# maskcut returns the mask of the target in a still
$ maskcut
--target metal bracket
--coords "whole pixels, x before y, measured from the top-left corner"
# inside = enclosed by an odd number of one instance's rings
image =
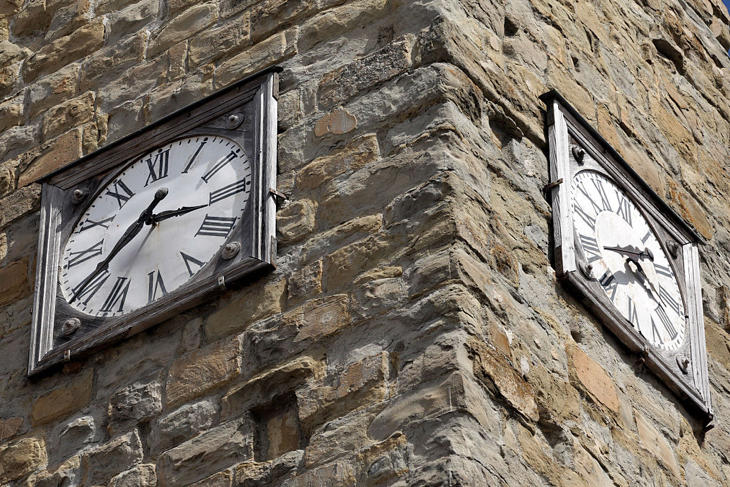
[[[564,178],[561,178],[553,182],[549,183],[544,186],[542,190],[544,194],[546,194],[551,190],[560,185],[564,182]]]
[[[274,196],[276,207],[277,205],[277,209],[285,202],[289,200],[288,196],[286,194],[282,193],[277,190],[273,188],[270,188],[269,191],[270,195]]]
[[[217,282],[219,289],[224,290],[226,289],[225,279],[224,275],[219,275],[217,279]]]

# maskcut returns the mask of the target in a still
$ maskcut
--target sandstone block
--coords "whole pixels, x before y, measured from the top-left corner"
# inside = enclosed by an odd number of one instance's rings
[[[194,351],[176,360],[171,367],[168,374],[166,389],[166,407],[174,406],[198,396],[211,389],[227,382],[240,372],[240,343],[238,337],[233,337],[213,344],[203,349]]]
[[[122,9],[130,4],[135,3],[136,0],[99,0],[96,5],[95,12],[97,15],[101,15],[116,11],[118,11]]]
[[[319,119],[316,123],[314,128],[314,132],[317,137],[322,137],[329,134],[341,135],[353,131],[357,126],[357,118],[344,109],[338,108]]]
[[[319,6],[313,2],[303,1],[279,0],[264,0],[255,4],[251,11],[251,37],[255,42],[269,35],[275,30],[281,26],[293,21],[298,18],[316,10]]]
[[[23,0],[8,0],[0,3],[0,15],[9,16],[15,14],[20,8],[23,4]]]
[[[0,131],[4,130],[9,127],[21,124],[23,116],[23,103],[21,97],[15,97],[3,103],[0,103]]]
[[[10,303],[30,293],[29,268],[29,263],[27,258],[13,262],[1,268],[0,269],[0,306]]]
[[[42,133],[45,140],[52,138],[66,130],[70,127],[74,127],[90,120],[94,117],[95,111],[95,96],[94,92],[89,91],[73,99],[67,101],[48,110],[43,118],[43,128]]]
[[[0,447],[0,482],[4,483],[21,478],[36,470],[45,466],[47,462],[45,443],[42,438],[24,438]]]
[[[78,485],[80,474],[80,459],[77,455],[60,464],[53,472],[44,471],[30,476],[26,481],[23,487],[53,487]]]
[[[86,485],[94,485],[105,484],[118,474],[133,467],[141,462],[144,454],[141,442],[136,430],[121,436],[117,437],[85,454],[82,458],[83,477]]]
[[[204,30],[190,40],[189,55],[190,67],[193,68],[214,61],[227,54],[229,54],[238,46],[242,45],[248,41],[249,27],[248,21],[249,17],[246,16],[242,19],[236,18],[233,22],[229,22],[216,28]]]
[[[302,268],[291,275],[288,281],[288,301],[291,302],[314,296],[322,292],[322,261],[318,260],[312,264]]]
[[[278,131],[282,132],[292,127],[302,116],[301,96],[299,90],[293,89],[281,94],[278,101]]]
[[[252,457],[254,440],[253,425],[249,418],[243,417],[220,425],[164,453],[159,459],[158,468],[160,487],[187,485],[206,477],[210,471],[217,471]]]
[[[111,397],[108,408],[109,420],[109,430],[112,435],[124,429],[141,421],[149,419],[161,412],[162,408],[162,402],[161,395],[162,387],[158,380],[146,383],[136,383],[126,387],[117,392]]]
[[[185,405],[161,418],[153,424],[150,437],[150,448],[154,454],[167,450],[211,427],[214,423],[218,410],[217,406],[212,401],[208,399],[196,403]]]
[[[93,372],[90,370],[68,381],[63,385],[41,396],[33,402],[31,414],[31,418],[34,425],[39,425],[81,409],[88,404],[91,397],[93,376]]]
[[[234,474],[233,470],[224,470],[202,480],[190,485],[193,487],[231,487],[233,480]]]
[[[108,26],[109,26],[107,42],[112,43],[132,32],[137,32],[146,25],[156,20],[159,8],[159,2],[155,0],[143,0],[120,10],[112,12],[108,17]]]
[[[634,409],[634,414],[636,422],[637,430],[642,446],[648,451],[655,455],[658,460],[676,477],[680,478],[680,469],[674,452],[674,448],[663,435],[656,430],[642,414]]]
[[[140,464],[131,469],[118,474],[109,481],[108,487],[153,487],[157,486],[156,468],[154,464]]]
[[[335,290],[346,289],[359,275],[373,267],[379,260],[387,255],[391,247],[385,237],[381,235],[375,235],[368,238],[352,243],[334,251],[324,259],[324,271],[325,289],[331,291]]]
[[[0,43],[0,65],[7,66],[17,61],[21,61],[30,55],[30,51],[7,40],[2,40]]]
[[[216,87],[223,87],[263,69],[280,63],[297,53],[296,43],[298,36],[298,27],[293,27],[285,31],[278,33],[252,46],[241,53],[222,63],[216,70]]]
[[[53,14],[50,24],[45,34],[45,41],[47,42],[69,34],[80,27],[87,22],[90,16],[91,2],[88,0],[78,0],[58,8],[54,5],[46,4],[47,9]]]
[[[297,177],[297,188],[301,190],[313,189],[319,187],[336,176],[345,172],[356,171],[379,157],[380,153],[376,134],[368,134],[351,141],[347,146],[330,154],[316,159],[301,169]]]
[[[23,78],[26,82],[30,82],[42,75],[51,73],[66,65],[91,53],[101,47],[103,43],[104,27],[101,21],[80,27],[69,35],[58,39],[44,46],[27,60],[23,68]]]
[[[23,187],[35,182],[41,178],[62,167],[78,159],[83,155],[82,148],[82,130],[78,127],[56,138],[49,142],[47,148],[42,155],[33,161],[20,175],[18,181],[18,186]]]
[[[304,238],[314,229],[317,204],[313,201],[304,199],[291,202],[277,213],[277,234],[280,245],[286,245],[294,243]]]
[[[349,460],[338,460],[329,464],[306,471],[299,475],[290,479],[286,487],[305,487],[319,483],[323,485],[328,485],[346,487],[352,487],[357,486],[355,465]]]
[[[395,5],[387,0],[359,0],[343,3],[337,0],[326,5],[320,4],[321,12],[303,22],[299,44],[299,48],[304,52],[308,51],[320,43],[335,38],[339,35],[346,33],[375,21]],[[336,8],[328,8],[332,6]]]
[[[323,338],[337,332],[342,328],[350,324],[349,305],[349,297],[345,294],[339,294],[318,299],[310,300],[303,305],[287,313],[282,317],[285,323],[296,328],[297,332],[294,342],[306,340]]]
[[[328,109],[344,102],[354,96],[362,93],[378,83],[385,81],[407,70],[411,65],[411,43],[405,40],[390,44],[370,55],[328,73],[324,75],[319,85],[318,99],[321,108]]]
[[[48,29],[53,13],[46,5],[46,2],[42,0],[30,0],[15,16],[12,31],[16,37],[26,37],[37,33],[44,32]]]
[[[156,36],[150,40],[150,44],[147,51],[147,56],[150,58],[154,57],[179,42],[190,37],[194,34],[211,25],[218,18],[218,7],[214,4],[210,3],[192,7],[174,18],[162,28]]]
[[[323,232],[317,233],[307,244],[304,248],[302,257],[304,261],[308,261],[328,255],[332,250],[354,241],[360,240],[381,230],[383,226],[383,216],[379,214],[362,216],[345,222]]]
[[[614,382],[600,365],[594,361],[573,343],[569,343],[566,347],[566,351],[568,355],[571,368],[571,375],[575,379],[599,402],[613,411],[618,413],[620,403]]]
[[[11,438],[19,431],[23,423],[23,418],[19,417],[12,417],[0,419],[0,444]]]
[[[96,52],[84,61],[79,84],[81,90],[89,90],[98,88],[123,77],[130,68],[142,62],[147,36],[147,32],[141,32],[131,37],[114,43],[108,47]]]
[[[73,64],[57,71],[29,85],[27,92],[28,111],[31,118],[35,116],[48,108],[61,103],[73,97],[77,93],[76,88],[79,71],[79,64]]]
[[[236,295],[234,299],[220,307],[207,318],[205,326],[206,335],[211,339],[216,339],[235,332],[241,332],[252,322],[281,312],[286,290],[286,280],[280,277],[276,279],[269,279],[255,283]]]
[[[96,426],[93,416],[84,416],[76,419],[67,424],[62,424],[56,429],[49,445],[49,450],[52,464],[54,459],[65,459],[71,457],[81,450],[93,440],[96,433]]]

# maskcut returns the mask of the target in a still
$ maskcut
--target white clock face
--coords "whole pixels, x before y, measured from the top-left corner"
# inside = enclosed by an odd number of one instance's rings
[[[590,268],[591,276],[596,279],[617,310],[654,346],[667,351],[676,351],[685,341],[687,330],[684,305],[673,269],[659,241],[642,214],[630,199],[609,179],[600,173],[592,171],[582,171],[574,177],[572,185],[572,208],[574,230],[577,244]]]
[[[75,226],[64,249],[59,280],[64,297],[77,310],[93,316],[116,316],[125,314],[154,302],[187,282],[215,255],[239,221],[248,201],[252,182],[251,166],[242,148],[231,140],[217,136],[198,136],[178,140],[148,153],[128,166],[100,191]]]

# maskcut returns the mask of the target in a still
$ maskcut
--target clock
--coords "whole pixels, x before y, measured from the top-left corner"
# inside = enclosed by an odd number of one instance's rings
[[[548,107],[547,124],[550,160],[550,182],[547,186],[553,209],[553,254],[557,274],[581,299],[592,312],[626,345],[640,356],[638,363],[645,365],[709,424],[713,416],[709,389],[700,282],[698,245],[704,241],[697,232],[662,201],[619,154],[554,90],[540,97]]]
[[[42,179],[41,224],[29,372],[33,374],[141,331],[202,302],[235,283],[248,281],[275,266],[275,183],[277,70],[271,70],[233,85],[65,167]]]

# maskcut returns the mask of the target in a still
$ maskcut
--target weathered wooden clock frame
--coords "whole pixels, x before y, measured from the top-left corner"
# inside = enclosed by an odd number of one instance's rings
[[[237,83],[178,111],[43,178],[41,202],[39,240],[31,341],[28,374],[33,375],[48,368],[139,332],[200,303],[229,284],[273,267],[275,256],[276,138],[277,120],[278,70],[273,69]],[[58,282],[59,270],[64,246],[76,222],[100,190],[121,171],[141,155],[177,139],[197,135],[220,135],[237,142],[245,151],[252,168],[252,185],[247,206],[239,221],[217,254],[187,283],[147,306],[118,317],[95,317],[81,313],[66,302]]]
[[[668,206],[662,200],[603,138],[597,133],[559,93],[552,91],[540,97],[548,107],[546,124],[549,147],[550,182],[546,189],[551,198],[553,214],[554,262],[557,275],[581,295],[588,308],[631,350],[639,354],[642,362],[681,398],[686,399],[687,406],[698,413],[708,426],[713,417],[708,378],[699,267],[698,243],[704,242],[701,236]],[[613,305],[596,280],[584,271],[587,263],[575,241],[573,226],[571,196],[573,175],[582,170],[592,170],[606,175],[631,198],[659,239],[674,269],[684,303],[687,328],[687,341],[676,351],[664,351],[652,346]]]

